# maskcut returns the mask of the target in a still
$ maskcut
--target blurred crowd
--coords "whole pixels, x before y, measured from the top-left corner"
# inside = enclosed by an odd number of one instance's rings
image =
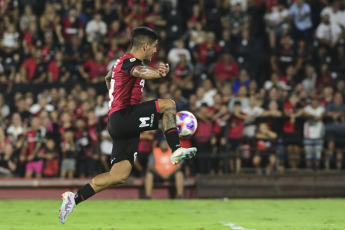
[[[240,173],[248,169],[258,173],[271,173],[302,169],[343,169],[345,126],[345,107],[344,103],[345,85],[345,0],[305,1],[301,0],[74,0],[0,0],[0,175],[23,177],[59,177],[63,178],[88,177],[109,169],[109,157],[113,143],[106,130],[108,105],[108,98],[104,77],[116,59],[129,51],[131,31],[138,26],[147,26],[157,31],[160,37],[158,50],[149,66],[156,67],[160,61],[170,63],[171,72],[166,78],[145,82],[144,100],[159,98],[172,98],[176,103],[177,111],[188,110],[195,114],[198,120],[198,129],[194,136],[181,140],[183,147],[196,146],[199,150],[196,158],[185,162],[183,169],[186,176],[198,173]],[[142,133],[134,173],[137,177],[145,174],[149,155],[162,137],[161,131]]]

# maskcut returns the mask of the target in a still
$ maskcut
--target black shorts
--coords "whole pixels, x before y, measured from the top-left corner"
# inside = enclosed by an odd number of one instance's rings
[[[110,160],[111,160],[111,165],[124,160],[128,160],[131,164],[133,166],[137,153],[138,146],[139,142],[140,132],[150,130],[155,130],[158,128],[158,124],[160,117],[157,99],[156,100],[148,101],[119,110],[111,114],[108,121],[108,131],[113,140],[113,147]]]

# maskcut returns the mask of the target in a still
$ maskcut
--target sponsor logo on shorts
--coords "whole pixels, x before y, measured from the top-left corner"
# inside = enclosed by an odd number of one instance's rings
[[[154,118],[154,114],[151,114],[151,117],[143,117],[139,118],[139,119],[141,123],[139,126],[139,128],[148,127],[148,126],[152,127],[153,125]],[[150,124],[146,122],[148,122],[149,120]]]
[[[151,116],[150,127],[154,126],[153,125],[154,118],[154,114],[151,114]]]
[[[150,124],[146,123],[149,119],[150,121],[150,117],[143,117],[139,118],[139,119],[141,123],[139,126],[140,128],[144,127],[148,127],[149,125]]]

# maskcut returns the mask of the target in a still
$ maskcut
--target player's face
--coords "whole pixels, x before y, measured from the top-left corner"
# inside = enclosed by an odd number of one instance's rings
[[[152,58],[152,57],[157,51],[158,41],[156,40],[155,42],[150,45],[149,46],[147,50],[146,49],[146,54],[145,61],[146,61],[150,62]]]

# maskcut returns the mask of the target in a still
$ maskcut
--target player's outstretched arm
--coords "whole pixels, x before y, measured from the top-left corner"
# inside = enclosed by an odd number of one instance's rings
[[[160,63],[158,69],[155,69],[150,67],[138,66],[133,69],[132,74],[134,77],[137,77],[145,79],[154,79],[166,77],[166,76],[169,71],[169,66],[168,64]]]
[[[106,76],[105,75],[105,80],[108,91],[110,88],[110,83],[112,74],[112,70],[111,70],[109,71],[108,72]]]

